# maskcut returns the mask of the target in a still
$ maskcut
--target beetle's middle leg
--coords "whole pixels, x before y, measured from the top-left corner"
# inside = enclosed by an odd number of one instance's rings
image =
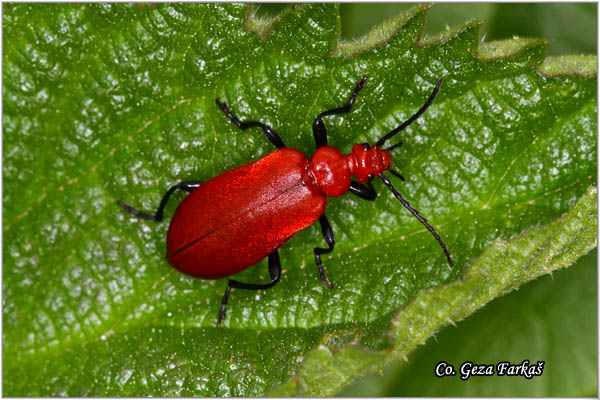
[[[323,123],[322,117],[330,115],[346,113],[350,111],[358,93],[364,86],[367,77],[363,75],[363,77],[356,85],[348,101],[344,106],[337,108],[328,110],[321,113],[316,117],[313,123],[313,133],[315,140],[317,149],[327,145],[327,136],[326,129]]]
[[[334,249],[335,241],[333,231],[331,226],[325,214],[323,214],[319,219],[319,221],[324,239],[328,246],[328,249],[318,247],[313,249],[315,256],[315,258],[321,280],[324,284],[330,288],[334,288],[335,284],[331,282],[326,278],[320,255],[330,253]]]
[[[244,283],[230,279],[222,299],[222,303],[218,318],[217,327],[220,327],[226,313],[226,308],[231,288],[235,288],[251,290],[262,290],[271,288],[280,281],[281,275],[281,262],[278,254],[278,250],[276,250],[268,256],[268,264],[269,272],[272,282],[265,284],[254,284]]]
[[[191,192],[198,187],[204,182],[200,181],[184,181],[171,187],[166,193],[163,197],[161,201],[159,206],[154,214],[149,214],[138,210],[133,208],[119,199],[118,202],[121,207],[126,211],[136,216],[158,222],[162,221],[164,209],[171,195],[177,190],[182,190],[187,192]]]
[[[270,142],[274,144],[278,149],[285,148],[286,146],[282,138],[273,128],[258,121],[246,121],[242,122],[230,111],[226,104],[222,103],[217,99],[214,100],[219,107],[226,115],[230,121],[243,130],[254,127],[259,127],[263,130],[264,134]]]

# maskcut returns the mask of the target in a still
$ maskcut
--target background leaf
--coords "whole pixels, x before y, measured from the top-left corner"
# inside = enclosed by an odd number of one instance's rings
[[[574,395],[595,397],[597,376],[597,326],[593,317],[597,307],[597,252],[593,251],[567,270],[561,270],[522,286],[519,291],[497,299],[456,326],[448,326],[428,340],[427,344],[408,356],[410,362],[395,362],[382,374],[374,374],[344,389],[340,396],[398,397],[407,396],[516,396],[541,397]],[[459,367],[466,361],[489,365],[508,360],[516,365],[527,359],[533,362],[545,360],[543,375],[529,380],[522,377],[506,378],[476,376],[464,381],[459,378]],[[456,367],[457,375],[453,377],[437,378],[431,371],[442,359]]]
[[[596,54],[597,36],[588,34],[597,27],[597,5],[592,3],[549,3],[545,4],[525,3],[474,3],[467,4],[442,2],[437,4],[428,11],[423,34],[428,35],[435,35],[449,27],[460,25],[469,20],[481,20],[480,32],[486,41],[502,40],[516,36],[545,38],[548,42],[548,55]],[[387,20],[393,15],[397,15],[416,6],[416,3],[380,3],[376,5],[364,3],[342,3],[339,8],[342,19],[341,34],[344,39],[358,38],[368,33],[374,26]],[[260,16],[275,16],[293,5],[280,3],[260,4],[257,11]]]
[[[569,64],[576,72],[561,73],[559,60],[544,61],[545,41],[516,39],[479,46],[478,24],[472,23],[419,42],[426,8],[411,9],[372,32],[370,41],[338,44],[341,27],[335,5],[312,5],[286,11],[273,23],[256,19],[248,5],[161,4],[155,7],[118,4],[56,5],[7,5],[4,15],[3,177],[4,249],[4,394],[11,396],[259,395],[280,384],[272,393],[333,394],[352,379],[404,355],[441,325],[462,318],[492,298],[545,271],[569,264],[595,244],[594,191],[589,188],[596,180],[596,145],[595,60],[588,57]],[[347,153],[353,143],[372,142],[407,118],[422,104],[439,77],[445,76],[444,86],[431,109],[401,136],[405,146],[395,154],[395,165],[407,178],[400,191],[438,228],[451,250],[457,266],[449,268],[436,242],[382,187],[377,201],[369,204],[347,196],[329,201],[328,212],[336,233],[336,250],[324,261],[329,276],[340,285],[331,292],[316,277],[312,247],[323,242],[317,226],[301,232],[281,251],[285,277],[275,289],[262,293],[233,292],[224,330],[213,328],[225,281],[199,281],[173,271],[163,260],[166,224],[157,225],[131,218],[116,206],[117,197],[150,211],[169,185],[182,180],[205,180],[232,167],[264,156],[273,149],[258,132],[235,130],[214,105],[215,96],[227,102],[242,119],[258,119],[277,128],[289,145],[309,153],[314,147],[309,129],[316,113],[342,104],[360,75],[370,77],[352,113],[326,121],[331,143]],[[336,373],[338,386],[329,387],[311,372],[310,365]],[[404,317],[424,317],[434,312],[447,318],[411,328]],[[447,310],[436,299],[467,299],[477,294],[477,302]],[[263,263],[239,275],[241,281],[264,281]],[[544,259],[520,259],[529,246],[547,252]],[[494,265],[504,265],[501,282],[486,282]],[[483,274],[459,281],[476,259]],[[414,299],[429,298],[421,311]],[[558,71],[549,78],[535,69]],[[177,201],[166,209],[172,215]]]
[[[344,381],[363,373],[375,370],[391,360],[403,358],[418,345],[422,343],[440,326],[463,318],[500,293],[516,288],[526,279],[551,271],[562,265],[569,265],[580,251],[575,248],[582,246],[588,249],[596,243],[596,227],[584,221],[593,220],[597,212],[597,193],[594,188],[584,195],[573,209],[558,220],[546,226],[534,229],[510,241],[497,240],[469,269],[461,281],[422,292],[395,316],[391,336],[396,340],[391,346],[378,352],[358,346],[354,343],[341,345],[328,340],[308,355],[297,376],[270,393],[280,396],[286,395],[321,396],[337,392],[343,387]],[[321,384],[313,385],[314,380]],[[500,392],[491,390],[495,395]],[[430,372],[436,365],[431,365]],[[436,395],[445,392],[441,390]]]

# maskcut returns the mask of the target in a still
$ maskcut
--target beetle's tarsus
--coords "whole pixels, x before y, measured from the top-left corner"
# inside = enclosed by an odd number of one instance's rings
[[[158,214],[153,215],[140,211],[136,209],[119,199],[118,198],[118,203],[123,209],[129,213],[138,217],[154,221],[159,222],[162,220],[162,212],[159,216]]]
[[[217,99],[215,99],[215,102],[224,113],[226,114],[227,118],[239,128],[243,130],[254,127],[259,127],[262,129],[265,136],[269,141],[279,149],[287,147],[285,143],[279,134],[271,127],[261,122],[257,121],[246,121],[242,122],[230,111],[226,104],[221,102]]]
[[[323,275],[321,275],[321,279],[324,285],[332,289],[337,287],[337,283],[333,282],[331,282]]]

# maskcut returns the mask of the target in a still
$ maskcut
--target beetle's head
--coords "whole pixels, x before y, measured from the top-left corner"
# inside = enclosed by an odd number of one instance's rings
[[[350,173],[361,183],[365,183],[390,168],[392,163],[391,153],[387,150],[369,146],[371,145],[364,143],[362,144],[355,144],[352,149],[352,153],[346,156],[346,160]]]

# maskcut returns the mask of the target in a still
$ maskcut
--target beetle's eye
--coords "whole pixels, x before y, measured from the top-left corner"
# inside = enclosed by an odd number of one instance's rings
[[[374,179],[375,175],[373,174],[369,174],[368,177],[369,181],[370,180]]]
[[[364,143],[362,144],[363,150],[365,150],[366,151],[370,149],[370,145],[368,143]]]

